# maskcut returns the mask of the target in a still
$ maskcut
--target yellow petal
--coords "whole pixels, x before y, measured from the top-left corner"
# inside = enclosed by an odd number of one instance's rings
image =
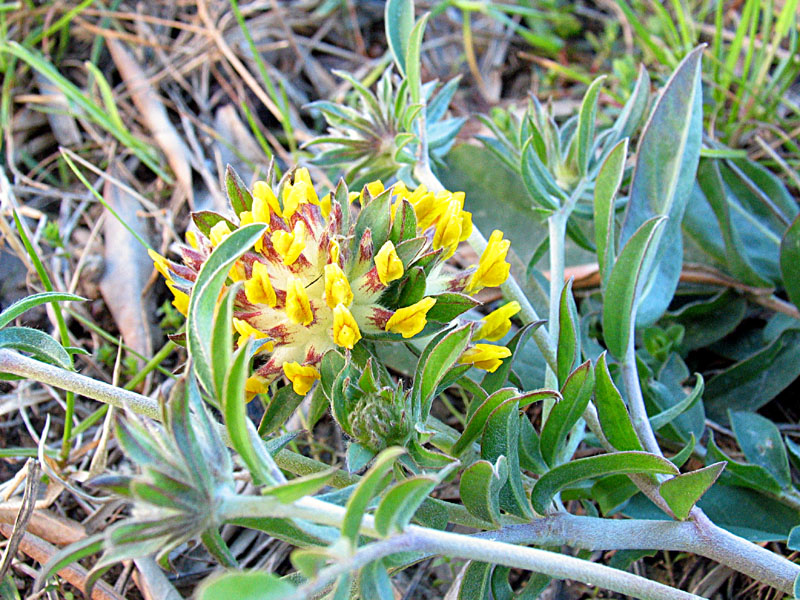
[[[461,225],[461,235],[458,241],[466,241],[470,236],[473,229],[472,216],[471,212],[463,211],[460,213]]]
[[[400,333],[404,338],[408,338],[412,337],[423,330],[427,322],[426,315],[436,302],[434,298],[427,297],[410,306],[398,309],[387,322],[385,326],[385,330],[393,333]]]
[[[305,395],[309,392],[315,381],[320,378],[320,373],[312,366],[303,366],[296,362],[288,362],[283,364],[283,370],[285,375],[292,383],[294,392],[300,395]]]
[[[483,319],[483,323],[475,335],[474,339],[485,339],[491,341],[497,341],[506,335],[510,329],[511,325],[510,318],[519,312],[521,308],[518,302],[512,301],[490,313]]]
[[[338,304],[333,311],[334,316],[333,333],[334,342],[339,346],[351,349],[362,338],[358,325],[356,321],[348,309],[342,304]]]
[[[404,270],[403,264],[396,251],[394,244],[390,240],[385,242],[378,252],[375,257],[375,263],[379,279],[385,285],[403,276]]]
[[[461,210],[457,202],[451,200],[447,206],[446,210],[442,213],[437,222],[433,240],[433,245],[434,249],[444,248],[443,258],[448,258],[454,254],[461,237]]]
[[[273,232],[271,236],[271,240],[277,252],[283,259],[283,264],[288,266],[293,264],[304,250],[306,242],[305,239],[305,225],[303,221],[297,221],[292,232],[288,232],[281,230]]]
[[[282,214],[278,200],[270,186],[265,181],[256,181],[253,187],[253,214],[256,221],[270,223],[270,210],[280,217]]]
[[[322,215],[326,220],[329,216],[332,208],[332,197],[331,193],[327,193],[320,201],[320,210]]]
[[[312,323],[314,316],[306,291],[299,279],[295,277],[291,277],[287,285],[286,308],[287,317],[294,323],[306,326]]]
[[[148,254],[154,264],[155,269],[169,282],[173,281],[172,280],[172,276],[169,268],[167,259],[162,256],[151,249],[148,249]]]
[[[271,307],[275,307],[277,299],[275,291],[270,279],[266,265],[256,260],[253,264],[251,278],[244,283],[245,294],[248,301],[252,304],[265,304]]]
[[[239,215],[240,223],[240,227],[254,223],[254,219],[252,211],[242,211]]]
[[[244,266],[240,260],[237,260],[233,265],[229,271],[228,275],[230,279],[234,282],[243,281],[246,277]]]
[[[269,390],[269,385],[268,380],[263,377],[256,375],[254,375],[247,378],[245,382],[245,390],[247,402],[251,401],[256,394],[266,394]]]
[[[507,347],[479,343],[464,352],[458,361],[461,364],[469,364],[489,372],[494,372],[502,363],[502,359],[511,356],[511,352]]]
[[[505,282],[508,277],[511,265],[505,260],[510,246],[509,240],[503,240],[503,233],[498,230],[494,230],[491,235],[486,247],[480,258],[478,267],[471,277],[466,289],[467,293],[475,292],[485,287],[498,286]]]
[[[365,187],[367,192],[370,194],[371,198],[375,198],[385,190],[383,182],[379,180],[376,180],[369,183],[367,183]],[[365,201],[364,194],[364,189],[362,188],[359,198],[362,205],[363,205]]]
[[[340,256],[340,246],[338,241],[334,239],[331,239],[329,245],[329,261],[332,263],[336,263],[338,264]]]
[[[325,288],[325,296],[326,304],[332,309],[341,304],[348,306],[353,302],[353,294],[348,280],[344,273],[337,263],[331,263],[324,266]]]
[[[216,248],[231,232],[227,223],[223,219],[214,225],[210,230],[209,234],[209,238],[213,247]]]
[[[185,293],[175,287],[171,280],[170,280],[165,283],[174,296],[173,305],[182,315],[187,316],[189,304],[189,296]]]
[[[299,180],[305,184],[305,190],[306,194],[305,201],[319,206],[320,201],[314,188],[308,169],[302,166],[295,171],[294,178],[296,184]]]
[[[190,231],[186,232],[185,236],[186,240],[193,249],[198,250],[199,244],[195,231]]]

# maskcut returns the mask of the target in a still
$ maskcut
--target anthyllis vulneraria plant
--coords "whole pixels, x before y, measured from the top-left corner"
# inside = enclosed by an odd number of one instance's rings
[[[175,297],[174,305],[186,315],[194,281],[211,252],[237,228],[254,223],[266,224],[265,232],[230,269],[226,284],[237,284],[232,325],[238,335],[239,347],[252,338],[257,349],[257,366],[246,387],[249,396],[267,391],[268,385],[282,374],[291,381],[296,394],[306,394],[320,376],[318,366],[324,354],[333,349],[351,350],[362,340],[403,340],[438,331],[462,313],[480,304],[469,296],[488,286],[498,286],[508,278],[510,265],[505,259],[511,243],[498,231],[493,232],[478,264],[462,271],[444,264],[472,231],[471,214],[464,210],[465,193],[445,191],[433,193],[422,186],[409,190],[402,182],[388,188],[380,181],[371,182],[358,192],[350,192],[342,180],[334,191],[318,195],[306,168],[298,168],[283,178],[276,189],[263,180],[255,182],[251,193],[232,170],[227,173],[228,193],[239,224],[216,213],[204,212],[193,214],[198,230],[187,233],[187,245],[180,248],[183,264],[174,263],[155,253],[150,254]],[[506,347],[480,343],[465,351],[461,362],[492,371],[511,353]],[[519,306],[513,302],[485,318],[476,339],[498,340],[506,333]]]

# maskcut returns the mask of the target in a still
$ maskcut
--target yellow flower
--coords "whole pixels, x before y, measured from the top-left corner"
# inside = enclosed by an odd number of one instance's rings
[[[174,296],[173,305],[182,315],[186,316],[188,312],[189,300],[190,299],[188,295],[175,287],[171,280],[167,280],[166,283],[167,286]]]
[[[506,260],[511,241],[503,240],[503,233],[498,230],[493,230],[487,245],[481,256],[477,269],[471,277],[466,289],[467,293],[477,292],[484,287],[498,286],[505,282],[509,275],[510,265]]]
[[[412,305],[404,308],[398,309],[387,322],[385,326],[385,330],[393,333],[399,333],[405,338],[410,338],[422,331],[427,322],[426,315],[436,302],[434,298],[427,297]]]
[[[280,217],[282,216],[280,207],[278,200],[270,186],[265,181],[255,181],[253,188],[253,204],[252,208],[254,220],[269,223],[269,212],[270,210]]]
[[[228,275],[231,280],[235,282],[241,281],[245,279],[246,275],[244,266],[240,260],[237,260],[233,265],[229,271]]]
[[[199,243],[197,237],[196,232],[191,230],[186,232],[185,236],[186,240],[193,249],[197,250],[199,247]]]
[[[342,304],[338,304],[333,310],[334,319],[333,328],[333,336],[334,342],[338,345],[352,350],[353,347],[362,337],[357,323],[350,311]]]
[[[383,182],[379,180],[376,180],[366,184],[366,189],[372,198],[374,198],[381,194],[385,190]],[[360,196],[360,200],[363,206],[364,200],[363,188]]]
[[[485,339],[491,341],[495,341],[499,340],[507,334],[511,326],[510,318],[516,314],[521,310],[520,304],[516,301],[512,301],[488,314],[482,321],[482,325],[475,335],[474,339]]]
[[[314,314],[311,308],[308,296],[302,283],[297,277],[291,277],[288,282],[287,286],[286,305],[286,313],[288,317],[293,323],[300,324],[307,326],[311,324],[314,318]]]
[[[299,395],[306,395],[314,384],[315,380],[320,379],[320,373],[312,366],[302,366],[296,362],[288,362],[283,364],[283,370],[285,375],[292,383],[294,391]]]
[[[246,321],[234,317],[233,322],[234,328],[239,335],[236,345],[240,347],[245,344],[251,336],[256,340],[264,339],[268,338],[267,334],[255,328]],[[272,342],[268,342],[259,347],[259,352],[265,351],[270,352],[274,349],[274,345]]]
[[[320,210],[323,217],[325,220],[329,217],[332,207],[332,193],[328,193],[320,199]]]
[[[459,242],[461,238],[462,230],[461,208],[456,201],[451,201],[436,223],[436,227],[433,240],[433,245],[434,249],[444,248],[443,258],[449,258],[454,254]]]
[[[473,226],[472,219],[472,215],[470,212],[462,210],[460,215],[461,221],[461,235],[458,241],[466,241],[470,236],[472,232]]]
[[[296,169],[294,176],[294,183],[302,182],[306,187],[306,193],[305,200],[312,204],[319,205],[320,201],[313,185],[308,169],[304,167]]]
[[[212,246],[216,248],[231,232],[229,226],[225,221],[222,220],[218,222],[210,229],[209,236]]]
[[[148,249],[148,254],[154,264],[154,266],[158,273],[162,275],[167,281],[173,281],[172,276],[170,272],[167,259],[162,256],[151,249]]]
[[[329,259],[331,263],[336,263],[338,264],[340,256],[340,245],[335,239],[331,239],[329,245]]]
[[[326,304],[332,309],[341,304],[348,307],[353,301],[353,293],[347,278],[338,264],[335,263],[325,264],[324,270],[325,286],[325,296]]]
[[[252,269],[252,274],[251,278],[245,281],[244,286],[245,294],[248,301],[252,304],[266,304],[271,307],[275,307],[277,299],[275,291],[270,280],[266,265],[259,261],[254,261]]]
[[[380,281],[385,285],[401,277],[404,272],[403,264],[396,251],[394,244],[390,240],[385,242],[378,252],[375,257],[375,263]]]
[[[466,350],[458,360],[459,364],[469,364],[492,373],[502,364],[502,359],[511,356],[511,352],[507,347],[478,343],[473,347]]]
[[[263,377],[256,375],[254,375],[247,378],[245,384],[245,390],[247,402],[251,401],[256,394],[263,394],[268,392],[269,388],[269,381]]]
[[[288,266],[293,264],[301,254],[305,248],[305,226],[303,221],[297,221],[294,226],[293,231],[289,232],[281,230],[273,232],[271,238],[273,245],[278,253],[283,259],[283,264]]]

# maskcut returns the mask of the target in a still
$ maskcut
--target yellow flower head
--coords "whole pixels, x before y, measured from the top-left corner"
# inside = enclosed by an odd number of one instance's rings
[[[292,383],[294,391],[299,395],[306,395],[310,390],[316,380],[320,378],[320,373],[314,366],[303,366],[296,362],[288,362],[283,364],[283,371],[286,376]]]
[[[274,212],[277,216],[281,217],[282,213],[278,200],[269,184],[264,181],[255,181],[253,188],[253,203],[252,210],[254,221],[270,223],[270,211]]]
[[[293,323],[307,326],[311,324],[314,318],[314,314],[311,308],[309,299],[305,288],[300,280],[293,276],[288,283],[286,297],[286,313],[288,317]]]
[[[335,263],[325,264],[324,270],[325,286],[325,299],[328,306],[333,309],[339,305],[349,306],[353,301],[353,294],[348,280],[341,268]]]
[[[271,238],[273,245],[278,253],[283,259],[283,264],[288,266],[293,264],[299,257],[305,248],[305,226],[303,221],[298,220],[295,224],[293,230],[289,232],[281,230],[273,232]]]
[[[410,338],[422,331],[427,323],[426,315],[436,302],[434,298],[427,297],[410,306],[398,309],[387,322],[385,326],[385,330],[393,333],[399,333],[405,338]]]
[[[468,364],[492,373],[502,364],[502,359],[511,356],[511,352],[507,347],[478,343],[473,347],[466,350],[459,359],[459,364]]]
[[[511,325],[510,318],[520,311],[521,307],[517,301],[508,302],[508,303],[488,314],[482,321],[482,325],[475,335],[473,339],[485,339],[489,341],[497,341],[504,337],[510,329]]]
[[[237,346],[241,346],[247,343],[248,339],[253,338],[254,340],[267,339],[267,334],[255,328],[247,322],[234,316],[233,321],[234,328],[239,335],[237,342]],[[271,342],[267,342],[260,347],[258,351],[259,353],[264,351],[271,352],[275,346]]]
[[[505,282],[508,277],[511,265],[505,260],[510,246],[510,241],[503,239],[503,233],[498,230],[494,230],[491,235],[486,247],[480,258],[478,267],[471,277],[466,289],[468,293],[476,292],[485,287],[491,287],[498,286]]]
[[[386,241],[375,256],[375,263],[379,280],[385,285],[403,276],[404,271],[403,264],[397,253],[394,244],[390,241]]]
[[[212,246],[216,248],[231,232],[229,226],[225,221],[221,220],[214,225],[211,229],[209,238]]]
[[[333,310],[334,321],[333,324],[333,336],[334,342],[338,345],[352,350],[353,347],[362,337],[357,323],[349,310],[342,304],[338,304]]]
[[[244,288],[247,300],[252,304],[264,304],[270,307],[276,306],[277,297],[273,286],[270,280],[268,270],[266,265],[259,261],[254,261],[252,268],[252,277],[244,282]]]

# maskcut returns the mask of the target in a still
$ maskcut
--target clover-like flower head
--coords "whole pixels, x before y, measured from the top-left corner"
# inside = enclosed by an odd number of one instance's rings
[[[371,182],[359,192],[349,192],[343,182],[326,195],[317,194],[307,169],[301,167],[286,175],[275,189],[265,181],[255,182],[251,193],[231,170],[228,174],[228,189],[236,217],[229,219],[211,212],[193,215],[199,231],[187,234],[188,245],[180,248],[184,264],[176,264],[153,252],[152,259],[175,297],[174,305],[185,315],[193,283],[206,258],[234,229],[254,222],[268,225],[265,234],[232,266],[227,285],[241,284],[236,294],[233,324],[240,345],[250,338],[255,339],[260,361],[246,388],[250,395],[263,392],[271,381],[285,374],[298,394],[306,394],[319,376],[318,365],[323,355],[332,348],[351,350],[363,339],[406,339],[437,330],[477,303],[462,292],[475,293],[485,286],[501,284],[508,275],[507,244],[499,231],[494,232],[478,265],[462,271],[443,265],[472,231],[471,214],[464,210],[464,192],[432,192],[421,186],[410,191],[402,182],[386,189],[381,181]]]

